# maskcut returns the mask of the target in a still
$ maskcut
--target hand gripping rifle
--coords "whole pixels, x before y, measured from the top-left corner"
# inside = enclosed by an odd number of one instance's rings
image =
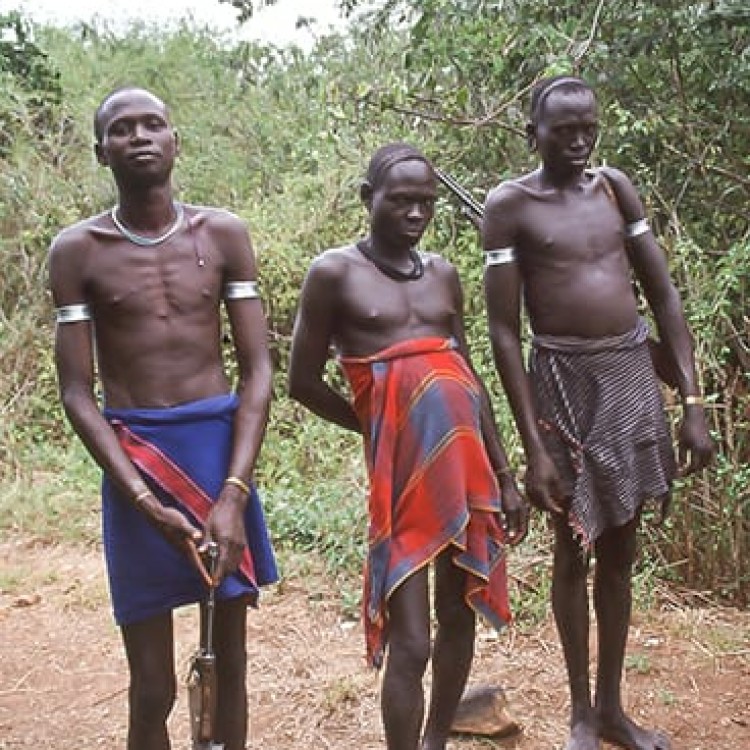
[[[462,202],[462,213],[480,230],[484,214],[484,207],[462,186],[449,174],[438,169],[435,169],[435,174],[438,180],[452,193]]]
[[[187,681],[188,689],[190,718],[193,750],[223,750],[224,745],[212,742],[215,729],[217,703],[217,687],[216,658],[213,649],[213,630],[215,606],[215,586],[210,586],[204,610],[199,649],[192,659]],[[219,550],[216,542],[209,542],[206,553],[208,571],[213,580],[217,566]]]

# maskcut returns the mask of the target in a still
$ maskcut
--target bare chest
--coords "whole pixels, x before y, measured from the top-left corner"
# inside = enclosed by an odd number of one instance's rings
[[[193,237],[188,232],[157,246],[141,247],[123,239],[116,239],[102,244],[89,256],[84,274],[86,280],[87,296],[100,314],[105,313],[110,321],[126,316],[167,318],[194,313],[203,309],[214,309],[219,299],[221,278],[220,266],[210,252],[198,250]]]
[[[620,212],[602,190],[593,194],[588,192],[572,193],[549,200],[543,198],[529,202],[523,215],[520,252],[523,262],[535,265],[563,265],[580,263],[595,264],[622,254],[624,249],[623,223]]]
[[[422,278],[417,280],[398,282],[389,279],[376,270],[365,268],[350,275],[342,291],[338,325],[342,333],[348,330],[364,332],[389,334],[411,332],[420,332],[425,328],[432,328],[449,333],[456,310],[449,290],[439,277],[428,265]]]

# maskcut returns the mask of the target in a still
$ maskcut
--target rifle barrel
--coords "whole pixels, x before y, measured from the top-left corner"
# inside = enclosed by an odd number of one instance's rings
[[[480,218],[483,218],[483,206],[474,199],[468,191],[464,188],[449,174],[438,169],[435,169],[435,173],[438,180],[450,191],[470,210]]]

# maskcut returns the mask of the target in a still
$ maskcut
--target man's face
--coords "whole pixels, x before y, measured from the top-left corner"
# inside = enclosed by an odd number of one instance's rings
[[[420,159],[408,159],[395,163],[387,172],[382,181],[373,191],[367,203],[370,211],[370,220],[372,231],[387,243],[395,248],[407,248],[417,245],[433,216],[437,190],[434,174],[430,167]]]
[[[113,95],[100,113],[101,141],[95,148],[99,163],[110,167],[113,173],[129,182],[146,183],[156,182],[169,176],[178,150],[178,141],[164,104],[149,92],[135,89],[119,92]]]
[[[545,166],[552,171],[563,173],[582,171],[586,166],[596,143],[598,132],[598,120],[596,103],[593,93],[585,89],[580,90],[552,91],[543,102],[534,131],[537,149]]]

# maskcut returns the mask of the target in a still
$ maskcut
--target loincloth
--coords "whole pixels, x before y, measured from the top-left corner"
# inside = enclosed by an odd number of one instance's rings
[[[624,335],[595,340],[566,337],[535,336],[530,359],[530,372],[536,409],[545,445],[561,476],[566,496],[570,499],[569,520],[584,549],[588,549],[605,529],[621,526],[634,519],[647,499],[667,500],[676,471],[673,449],[659,385],[652,366],[647,344],[648,326],[640,319],[635,329]]]
[[[373,665],[380,666],[387,640],[387,601],[396,588],[408,577],[450,546],[454,547],[453,563],[466,571],[465,602],[499,629],[510,620],[502,530],[498,517],[501,507],[499,489],[487,456],[481,432],[480,390],[473,375],[451,339],[428,338],[402,342],[366,358],[341,358],[341,363],[354,392],[354,406],[363,430],[366,460],[370,484],[368,550],[365,574],[363,606],[368,658]]]
[[[235,394],[209,398],[167,409],[105,410],[104,415],[113,425],[123,448],[140,470],[149,487],[164,505],[177,508],[200,528],[226,477],[231,448],[233,415],[239,402]],[[102,483],[102,515],[104,548],[115,619],[119,626],[136,622],[206,598],[205,585],[185,554],[172,546],[105,474]],[[244,518],[248,546],[240,571],[225,578],[217,590],[218,600],[246,596],[255,604],[261,586],[278,579],[274,556],[256,488],[251,487]]]

